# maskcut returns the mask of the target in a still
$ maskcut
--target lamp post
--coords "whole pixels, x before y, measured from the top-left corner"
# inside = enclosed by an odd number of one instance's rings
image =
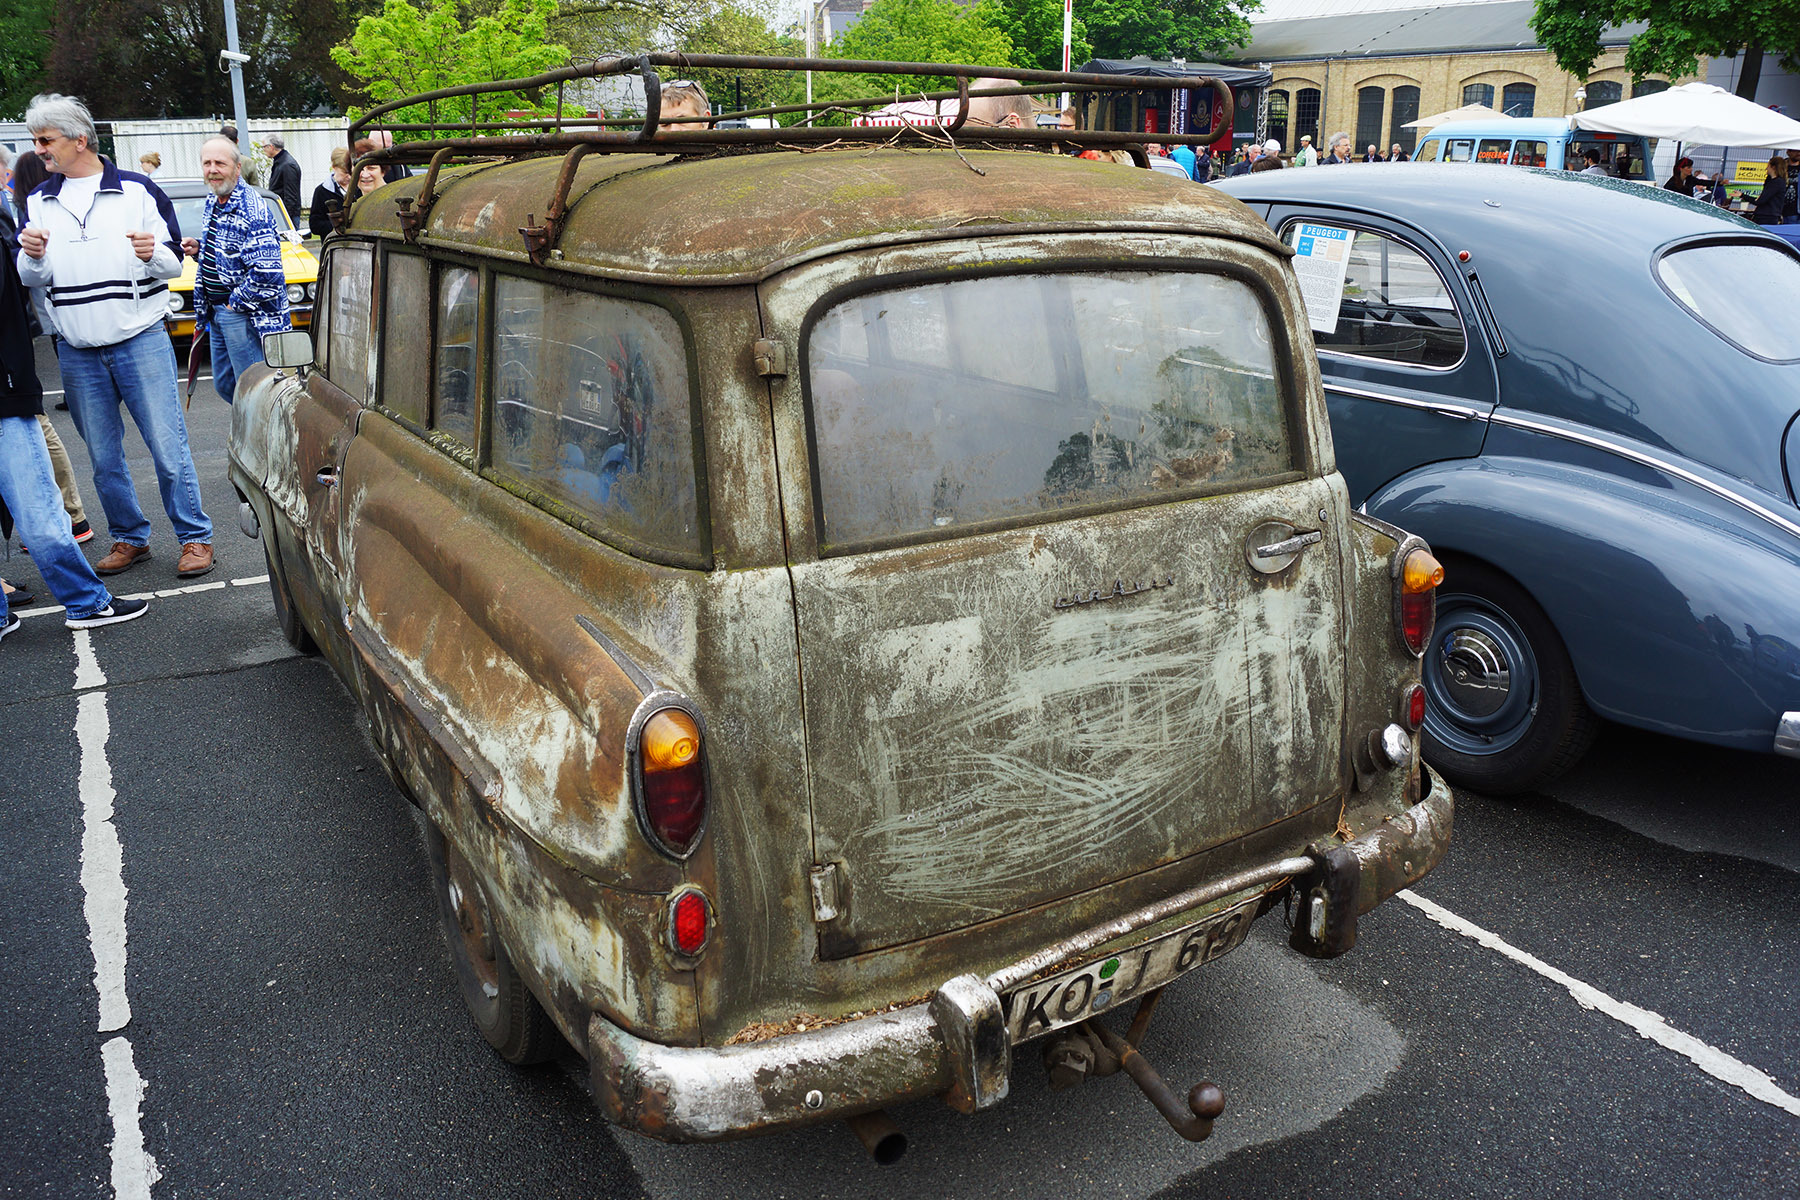
[[[808,59],[815,57],[817,47],[816,34],[816,25],[822,10],[831,0],[807,0],[807,15],[805,45],[805,54]],[[806,73],[806,101],[809,106],[813,103],[813,73],[809,68]],[[809,112],[806,123],[810,125],[813,116]]]

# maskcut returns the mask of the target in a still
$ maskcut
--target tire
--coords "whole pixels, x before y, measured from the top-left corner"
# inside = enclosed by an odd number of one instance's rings
[[[550,1018],[514,968],[492,924],[482,892],[465,860],[428,817],[420,816],[440,920],[465,1005],[485,1040],[505,1061],[522,1066],[544,1062],[558,1055],[566,1044]]]
[[[1437,623],[1424,657],[1422,673],[1428,700],[1424,731],[1423,756],[1451,782],[1481,793],[1501,795],[1533,790],[1565,772],[1584,755],[1598,730],[1598,721],[1586,704],[1567,648],[1542,608],[1513,579],[1482,563],[1459,558],[1446,561],[1446,579],[1437,594]]]
[[[263,533],[263,545],[273,603],[281,630],[286,641],[297,651],[306,655],[317,655],[318,646],[299,618],[285,580],[276,563],[268,539],[271,533],[266,528]]]

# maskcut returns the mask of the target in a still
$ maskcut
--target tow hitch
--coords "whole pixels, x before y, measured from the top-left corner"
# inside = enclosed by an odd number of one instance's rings
[[[1048,1041],[1043,1054],[1053,1090],[1061,1090],[1092,1077],[1108,1076],[1124,1070],[1174,1129],[1186,1140],[1200,1143],[1212,1133],[1214,1122],[1224,1111],[1223,1091],[1209,1080],[1198,1083],[1189,1092],[1184,1102],[1137,1049],[1163,991],[1159,988],[1143,997],[1127,1035],[1122,1038],[1093,1018],[1071,1027]]]

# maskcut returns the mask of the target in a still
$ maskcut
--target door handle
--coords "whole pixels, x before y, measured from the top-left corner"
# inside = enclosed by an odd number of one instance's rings
[[[1283,540],[1255,547],[1253,553],[1257,558],[1272,558],[1296,554],[1307,546],[1318,543],[1323,539],[1321,531],[1314,530],[1301,532]]]
[[[338,484],[338,470],[334,467],[327,466],[318,470],[316,477],[317,482],[322,486],[333,487]]]

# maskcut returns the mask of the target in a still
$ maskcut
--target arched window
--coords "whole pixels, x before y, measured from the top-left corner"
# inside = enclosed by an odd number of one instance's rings
[[[1618,102],[1623,98],[1621,83],[1616,81],[1596,81],[1585,85],[1585,94],[1584,109],[1590,109]]]
[[[1535,93],[1536,89],[1534,84],[1517,82],[1505,85],[1502,95],[1502,112],[1509,117],[1530,117],[1534,115]]]
[[[1632,98],[1650,95],[1667,90],[1670,86],[1669,81],[1656,79],[1644,79],[1633,83]]]
[[[1289,110],[1289,93],[1282,90],[1271,90],[1268,95],[1268,131],[1267,136],[1281,144],[1284,150],[1292,149],[1288,140]]]
[[[1462,95],[1462,101],[1463,105],[1479,104],[1492,107],[1495,94],[1494,85],[1477,83],[1465,85]]]
[[[1294,113],[1295,117],[1294,134],[1296,147],[1301,137],[1310,136],[1314,147],[1322,156],[1326,149],[1320,142],[1319,124],[1321,104],[1321,91],[1315,88],[1302,88],[1297,92]]]
[[[1413,154],[1418,130],[1406,127],[1407,123],[1417,120],[1419,114],[1420,88],[1409,85],[1394,88],[1389,146],[1398,143],[1409,156]]]
[[[1356,127],[1352,149],[1353,157],[1360,158],[1369,145],[1378,143],[1381,137],[1386,98],[1385,88],[1377,87],[1365,87],[1359,89]]]

